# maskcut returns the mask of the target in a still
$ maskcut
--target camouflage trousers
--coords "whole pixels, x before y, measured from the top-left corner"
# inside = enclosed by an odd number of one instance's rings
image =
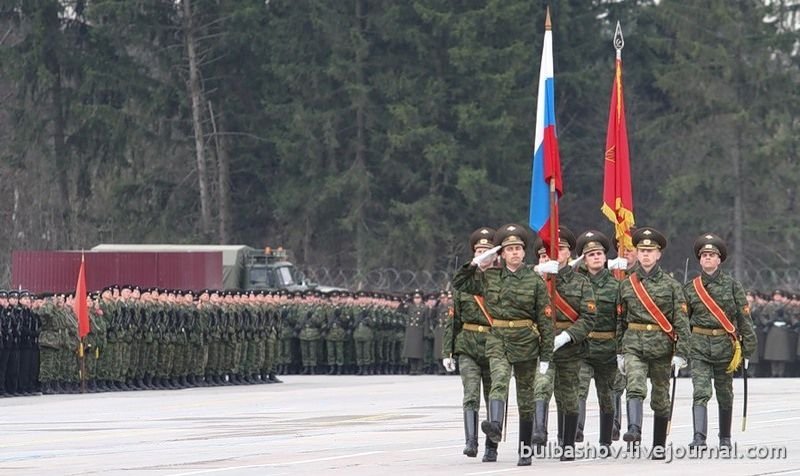
[[[627,382],[626,390],[628,399],[645,399],[647,395],[647,379],[649,375],[652,388],[651,407],[656,417],[669,418],[670,399],[669,394],[670,387],[671,355],[655,359],[644,359],[632,354],[624,354],[624,360]]]
[[[489,395],[490,400],[499,400],[506,401],[508,396],[508,389],[511,375],[512,367],[516,381],[516,389],[518,410],[520,420],[532,418],[534,411],[534,388],[537,375],[537,359],[512,363],[504,358],[490,358],[491,388]]]
[[[534,391],[534,400],[542,400],[548,403],[554,394],[558,411],[567,414],[578,414],[578,385],[581,360],[573,360],[562,362],[551,362],[546,375],[537,375],[537,382]]]
[[[716,390],[717,399],[719,408],[728,410],[732,409],[733,403],[733,376],[725,371],[728,365],[727,362],[715,364],[695,359],[691,359],[691,375],[693,387],[693,405],[698,406],[706,406],[712,395],[712,377],[713,379],[713,385]]]
[[[591,380],[594,378],[600,409],[603,413],[613,413],[614,409],[614,386],[617,377],[618,371],[616,363],[604,364],[583,360],[581,364],[579,375],[578,396],[578,400],[586,400],[588,395]]]
[[[369,365],[374,363],[373,349],[372,340],[363,340],[355,339],[355,347],[356,361],[357,365]]]
[[[302,362],[303,366],[316,366],[319,349],[320,342],[318,339],[312,340],[306,340],[300,339],[301,349],[301,354]]]
[[[41,382],[48,382],[55,381],[60,379],[59,366],[59,350],[51,347],[40,347],[40,366],[39,377]]]
[[[340,340],[331,340],[326,340],[327,360],[327,364],[330,366],[334,365],[343,366],[344,364],[344,341]]]
[[[483,392],[484,400],[488,409],[489,392],[491,387],[491,378],[489,362],[485,357],[480,359],[474,359],[470,356],[461,353],[458,358],[459,370],[463,387],[463,410],[471,410],[478,411],[480,407],[481,385],[483,385]]]

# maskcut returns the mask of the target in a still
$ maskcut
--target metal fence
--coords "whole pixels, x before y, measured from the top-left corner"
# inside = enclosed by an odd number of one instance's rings
[[[431,292],[450,288],[453,271],[437,270],[416,270],[385,268],[361,272],[354,269],[331,269],[324,267],[303,267],[303,271],[309,280],[324,285],[340,287],[352,290],[368,290],[395,293],[409,292],[415,289]],[[743,285],[748,289],[767,291],[780,288],[792,292],[800,292],[800,269],[767,269],[746,269],[742,281]],[[684,269],[667,271],[680,282],[688,281],[699,274],[699,270],[689,270],[686,280],[684,280]]]

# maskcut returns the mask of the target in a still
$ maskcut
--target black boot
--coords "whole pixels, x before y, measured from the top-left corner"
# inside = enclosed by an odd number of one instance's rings
[[[655,416],[654,418],[652,454],[651,459],[656,460],[664,460],[666,456],[665,451],[667,427],[668,425],[668,417],[661,417]]]
[[[489,420],[481,422],[481,429],[492,442],[499,443],[502,437],[502,427],[505,410],[505,402],[501,400],[491,400],[489,403]]]
[[[623,436],[623,440],[630,443],[633,442],[638,444],[641,440],[641,433],[643,413],[643,403],[642,399],[635,398],[627,400],[627,409],[628,431]]]
[[[613,441],[617,441],[620,439],[621,419],[621,402],[622,392],[615,392],[614,406],[613,423],[612,435],[611,437]]]
[[[719,423],[720,427],[719,436],[719,448],[727,448],[729,451],[732,447],[731,438],[732,412],[732,409],[725,409],[719,408]]]
[[[532,462],[532,455],[533,449],[531,445],[531,441],[533,428],[533,422],[530,417],[523,419],[521,418],[519,422],[519,445],[518,450],[519,458],[516,466],[530,466]]]
[[[269,373],[268,380],[272,383],[283,383],[283,381],[278,378],[274,373]]]
[[[497,462],[497,450],[498,444],[491,441],[487,436],[485,439],[485,450],[484,455],[481,462]]]
[[[564,438],[564,413],[560,411],[557,411],[557,442],[559,446],[563,446]]]
[[[583,433],[585,424],[586,414],[586,400],[582,398],[579,402],[578,416],[577,429],[575,438],[575,442],[584,442],[584,437]]]
[[[571,414],[565,413],[563,419],[563,433],[562,454],[560,458],[561,461],[573,461],[575,458],[575,437],[576,435],[579,416],[578,414]]]
[[[341,365],[337,365],[336,368],[335,375],[342,375],[342,367]]]
[[[334,375],[335,373],[335,369],[336,369],[335,365],[330,365],[328,366],[329,368],[327,374],[328,375]]]
[[[599,444],[602,446],[610,447],[612,440],[612,436],[614,421],[614,413],[605,413],[601,411],[600,414],[600,429]]]
[[[546,402],[543,400],[537,400],[535,403],[535,410],[533,424],[533,428],[532,443],[538,445],[542,445],[546,444],[547,438],[547,418],[548,410]]]
[[[310,375],[311,373],[311,366],[306,365],[305,367],[304,365],[304,370],[302,373],[302,375]]]
[[[357,375],[361,376],[364,375],[364,367],[361,365],[359,365],[358,368],[358,370],[356,374]]]
[[[53,394],[54,393],[51,387],[51,383],[48,381],[42,381],[40,385],[41,390],[42,394],[47,395]]]
[[[706,447],[707,431],[708,422],[707,417],[707,406],[696,405],[692,407],[693,422],[694,434],[693,439],[689,444],[689,448],[699,448]]]
[[[464,422],[465,440],[466,442],[463,454],[469,457],[476,457],[478,450],[477,432],[478,420],[478,412],[474,410],[464,410]]]

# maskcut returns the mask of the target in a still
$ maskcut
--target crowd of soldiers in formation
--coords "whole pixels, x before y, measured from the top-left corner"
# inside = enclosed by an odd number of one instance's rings
[[[747,298],[750,303],[751,313],[758,341],[758,351],[754,352],[750,361],[749,375],[756,377],[800,377],[800,340],[798,336],[800,332],[800,294],[792,293],[778,289],[771,294],[754,291],[748,292]]]
[[[404,297],[380,293],[255,291],[247,292],[206,290],[198,292],[139,288],[135,286],[113,286],[89,296],[90,331],[80,347],[73,294],[33,294],[23,291],[0,291],[0,395],[5,396],[82,392],[82,382],[88,392],[179,388],[222,385],[280,383],[279,374],[397,374],[444,373],[439,360],[447,310],[451,307],[448,293],[424,295],[418,291]]]

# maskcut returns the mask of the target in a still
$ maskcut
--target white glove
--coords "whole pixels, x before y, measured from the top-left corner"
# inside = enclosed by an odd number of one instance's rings
[[[562,332],[554,338],[554,353],[560,348],[567,344],[572,340],[570,336],[567,332]]]
[[[781,321],[777,321],[772,324],[776,327],[783,327],[787,325],[785,322]]]
[[[497,254],[500,250],[502,246],[497,246],[490,249],[473,258],[471,262],[472,264],[477,266],[482,269],[484,269],[490,265],[494,261]]]
[[[451,358],[444,358],[442,361],[443,366],[447,372],[455,372],[456,368],[456,364],[455,359]]]
[[[539,373],[542,375],[546,374],[549,368],[549,362],[540,362],[539,365]]]
[[[608,260],[608,268],[611,270],[627,270],[628,263],[626,259],[621,257],[619,257],[614,259]]]
[[[682,368],[686,367],[687,363],[685,359],[677,355],[672,357],[672,359],[671,363],[674,369],[674,373],[676,377]]]
[[[558,274],[559,268],[559,264],[557,260],[548,260],[543,263],[539,263],[537,272],[541,273],[554,274]]]
[[[573,267],[580,262],[583,258],[583,254],[582,254],[575,258],[576,259],[570,260],[568,262],[569,266]]]
[[[617,354],[616,358],[617,360],[617,366],[619,371],[622,375],[626,375],[624,361],[624,355],[622,354]]]
[[[744,364],[744,369],[747,370],[749,366],[749,363],[750,359],[745,358],[744,361],[743,366]]]

